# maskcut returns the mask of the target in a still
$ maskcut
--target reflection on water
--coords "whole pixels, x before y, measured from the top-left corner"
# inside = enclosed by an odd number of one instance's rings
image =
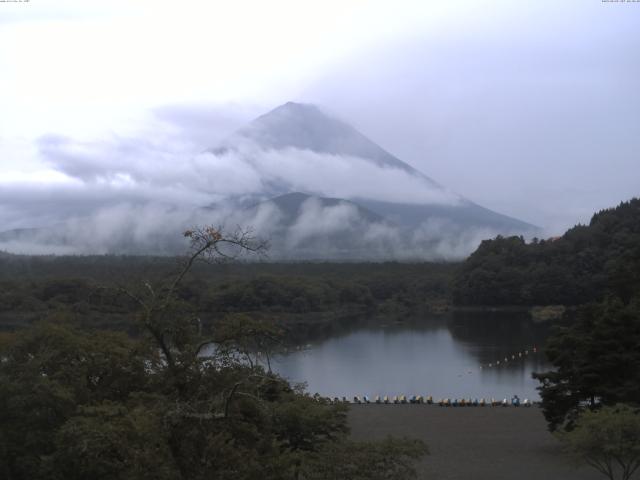
[[[278,358],[274,363],[274,369],[293,382],[307,382],[309,391],[326,396],[381,395],[431,395],[435,397],[510,397],[515,394],[523,398],[538,399],[537,384],[531,377],[531,372],[549,369],[540,350],[549,329],[515,314],[457,313],[445,318],[432,318],[398,324],[361,326],[337,336],[314,343],[307,349]],[[487,364],[502,360],[499,367],[488,368]],[[518,352],[530,351],[529,355],[518,358]],[[531,353],[531,347],[538,346],[538,354]],[[509,362],[505,364],[504,357],[509,357]],[[516,360],[510,358],[515,354]]]

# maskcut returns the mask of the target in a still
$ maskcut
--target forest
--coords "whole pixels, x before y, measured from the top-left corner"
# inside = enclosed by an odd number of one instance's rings
[[[437,263],[406,264],[396,263],[223,263],[213,265],[197,263],[176,291],[177,297],[188,305],[206,326],[230,313],[247,313],[277,322],[294,336],[303,334],[311,328],[322,328],[360,316],[392,315],[398,317],[419,312],[446,310],[450,304],[450,284],[455,267],[451,264]],[[132,285],[162,281],[173,274],[180,265],[181,258],[165,257],[74,256],[36,256],[0,255],[0,330],[16,329],[47,318],[69,317],[84,327],[115,329],[132,333],[135,329],[130,318],[136,307],[121,290]]]
[[[483,241],[476,251],[462,264],[453,281],[452,298],[455,305],[579,305],[590,301],[603,299],[608,293],[614,293],[627,301],[640,285],[640,199],[635,198],[610,209],[603,210],[593,215],[588,225],[576,225],[560,237],[544,240],[534,239],[528,243],[521,237],[500,237]]]
[[[193,247],[170,276],[137,282],[129,277],[127,284],[107,288],[108,295],[82,280],[51,280],[33,284],[25,279],[23,297],[5,290],[4,299],[19,298],[12,308],[42,306],[45,318],[31,326],[0,334],[0,476],[11,480],[54,479],[295,479],[402,479],[415,477],[413,462],[428,452],[425,445],[417,440],[388,438],[377,442],[355,442],[349,439],[345,406],[306,393],[302,385],[291,385],[254,357],[257,347],[264,352],[279,346],[284,334],[272,323],[234,314],[204,328],[183,286],[197,260],[217,261],[225,256],[218,247],[227,244],[248,251],[259,249],[249,237],[224,234],[211,227],[188,233]],[[97,304],[97,312],[130,313],[129,321],[136,334],[99,328],[80,319]],[[282,291],[304,292],[290,285]],[[52,269],[68,267],[54,261]]]

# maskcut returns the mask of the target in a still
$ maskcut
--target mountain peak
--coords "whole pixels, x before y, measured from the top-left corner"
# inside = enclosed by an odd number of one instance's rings
[[[359,157],[375,163],[380,166],[396,168],[425,177],[407,164],[390,154],[347,123],[324,112],[314,104],[291,102],[286,102],[252,121],[249,125],[236,132],[226,143],[225,147],[230,146],[237,140],[249,140],[263,148],[279,150],[289,148],[308,150],[323,154]]]
[[[320,109],[316,105],[309,103],[302,103],[289,101],[275,108],[270,112],[264,115],[268,115],[277,111],[288,111],[288,112],[301,114],[307,112],[311,112],[323,115]]]

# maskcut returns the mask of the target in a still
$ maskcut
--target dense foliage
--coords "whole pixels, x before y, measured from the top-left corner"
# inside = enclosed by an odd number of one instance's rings
[[[611,480],[618,478],[622,480],[629,480],[640,466],[640,415],[638,411],[623,404],[605,407],[595,411],[584,411],[577,420],[576,428],[569,432],[563,432],[559,435],[569,452],[585,462]]]
[[[540,390],[545,416],[552,430],[561,427],[572,428],[575,420],[585,406],[596,408],[603,404],[608,406],[621,402],[640,405],[640,295],[626,304],[618,298],[612,297],[600,303],[582,307],[575,321],[569,326],[557,327],[556,331],[547,341],[545,352],[555,369],[548,372],[534,374],[542,383]]]
[[[327,320],[334,322],[363,313],[370,317],[378,314],[399,315],[422,310],[443,310],[449,305],[450,281],[455,266],[447,264],[348,263],[342,264],[308,263],[277,264],[265,263],[219,264],[215,270],[195,264],[190,276],[183,281],[176,293],[207,325],[229,313],[246,313],[276,319],[288,330],[306,331],[311,322]],[[0,255],[0,329],[9,329],[28,325],[34,321],[69,314],[87,327],[113,328],[131,331],[130,315],[136,307],[133,301],[106,287],[166,277],[176,270],[178,258],[162,258],[105,256],[101,257],[36,257]]]
[[[57,479],[241,479],[334,478],[333,471],[357,471],[359,475],[345,475],[338,478],[410,478],[413,469],[410,461],[425,453],[424,445],[412,441],[391,439],[380,445],[359,444],[348,441],[344,406],[328,404],[305,394],[256,365],[250,366],[235,359],[229,352],[199,360],[188,353],[187,342],[175,367],[169,368],[152,341],[135,341],[121,333],[85,331],[63,324],[40,324],[4,339],[0,369],[0,477],[14,480]],[[395,476],[362,476],[372,461],[388,465],[379,472],[403,472]],[[321,475],[313,465],[332,464],[331,472]],[[335,455],[336,451],[352,452],[349,457]]]
[[[626,302],[640,285],[640,199],[633,199],[612,209],[604,210],[594,215],[588,226],[579,225],[569,230],[560,238],[527,242],[521,237],[501,237],[483,241],[479,247],[462,265],[454,281],[453,300],[457,305],[546,305],[553,304],[576,305],[603,298],[608,293],[614,292]]]
[[[138,479],[261,479],[402,479],[415,477],[412,461],[426,453],[426,448],[420,441],[389,439],[381,443],[358,443],[348,440],[344,405],[334,405],[309,395],[274,374],[261,362],[255,349],[268,350],[278,339],[279,331],[271,324],[243,316],[229,316],[205,332],[199,320],[180,293],[181,283],[198,257],[213,252],[224,242],[249,250],[252,246],[242,237],[229,239],[214,229],[205,229],[203,236],[192,235],[194,251],[176,274],[166,282],[145,282],[134,287],[122,287],[111,294],[125,296],[135,309],[139,335],[132,337],[123,332],[100,331],[74,326],[76,317],[63,310],[55,321],[41,322],[17,332],[0,334],[0,476],[11,480]],[[73,286],[55,291],[54,297],[82,295]]]

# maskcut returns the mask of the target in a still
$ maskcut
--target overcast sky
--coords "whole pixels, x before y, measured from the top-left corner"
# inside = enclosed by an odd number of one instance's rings
[[[88,178],[60,165],[54,154],[58,145],[72,143],[80,156],[87,149],[104,149],[92,162],[119,162],[133,151],[141,159],[177,162],[213,145],[248,120],[288,100],[314,103],[353,125],[395,155],[452,190],[484,206],[544,227],[553,235],[580,221],[587,222],[592,212],[640,194],[640,3],[593,0],[326,1],[103,1],[32,0],[25,3],[0,3],[0,231],[46,220],[36,214],[46,208],[72,209],[77,202],[139,189],[143,193],[155,187],[154,178],[123,176]],[[189,199],[163,177],[162,196],[184,203],[205,204],[211,198],[199,191]]]

